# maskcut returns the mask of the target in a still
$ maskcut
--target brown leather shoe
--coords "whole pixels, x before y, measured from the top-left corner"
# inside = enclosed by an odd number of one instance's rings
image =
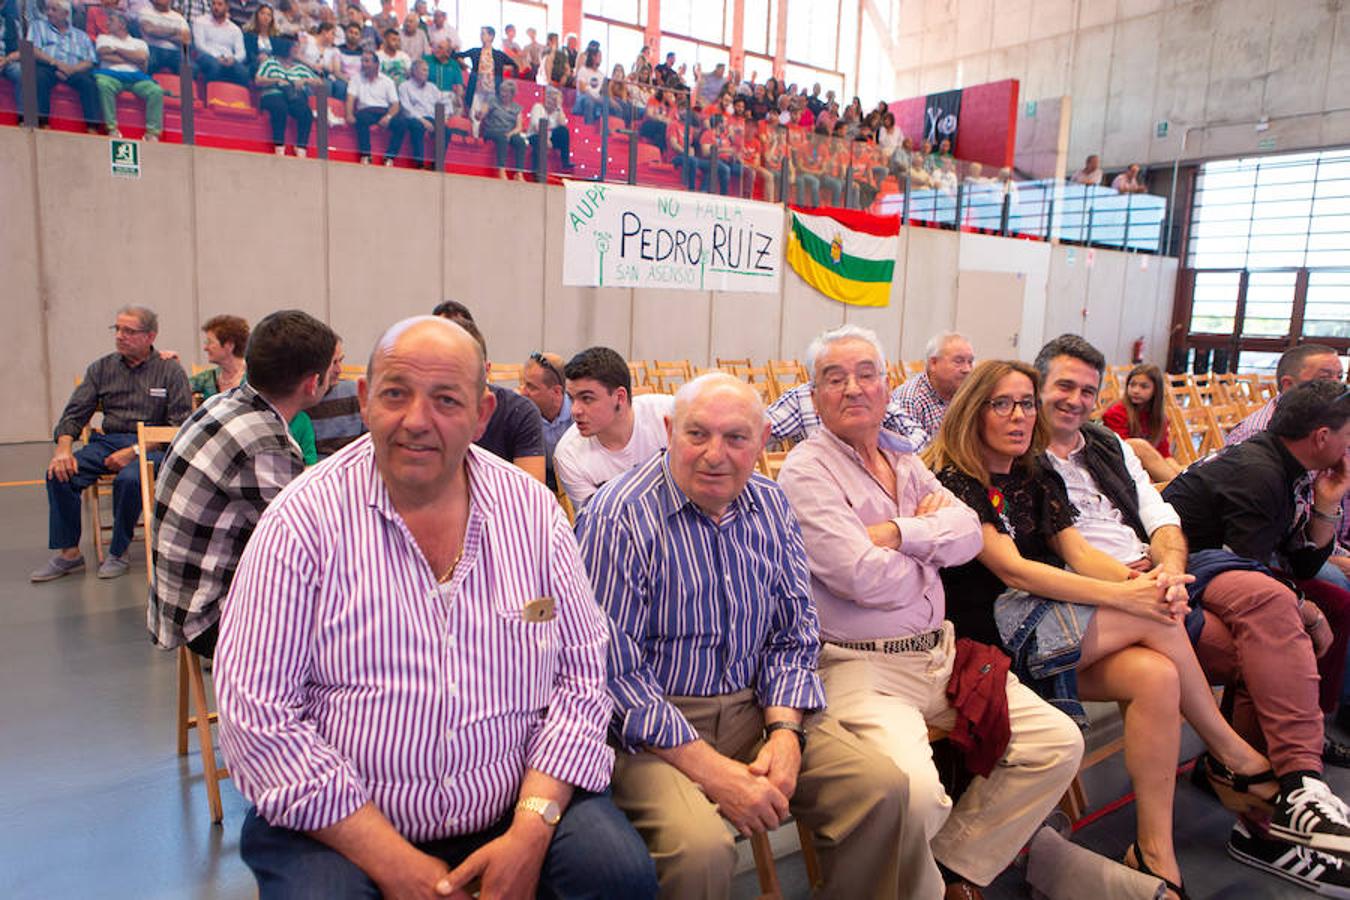
[[[983,895],[980,888],[968,882],[963,881],[947,884],[944,896],[945,900],[983,900]]]

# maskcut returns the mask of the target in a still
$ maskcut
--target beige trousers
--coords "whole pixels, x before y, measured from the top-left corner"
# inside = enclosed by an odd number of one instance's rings
[[[945,621],[940,646],[926,652],[889,654],[850,650],[825,644],[818,663],[831,715],[844,727],[889,757],[908,776],[910,787],[906,824],[922,829],[931,845],[901,862],[914,898],[941,898],[944,887],[934,859],[975,884],[987,885],[1013,860],[1063,794],[1077,772],[1083,749],[1082,737],[1075,723],[1009,674],[1007,684],[1012,736],[1005,754],[989,777],[976,777],[954,808],[939,779],[927,734],[929,724],[947,731],[955,724],[955,713],[945,695],[954,660],[952,625]]]
[[[903,897],[898,849],[902,840],[902,816],[908,802],[906,777],[887,759],[823,715],[807,719],[808,739],[795,792],[790,801],[792,814],[811,828],[821,860],[824,886],[818,896],[854,899]],[[728,897],[736,858],[733,832],[695,783],[650,752],[618,753],[612,783],[613,798],[644,839],[655,862],[663,897],[685,900]],[[763,714],[750,690],[715,697],[669,698],[711,746],[724,755],[746,762],[752,761],[762,742]]]

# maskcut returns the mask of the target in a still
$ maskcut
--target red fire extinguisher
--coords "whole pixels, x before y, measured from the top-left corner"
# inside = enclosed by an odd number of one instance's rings
[[[1135,364],[1142,363],[1144,358],[1144,345],[1145,341],[1142,335],[1133,342],[1131,352],[1131,362]]]

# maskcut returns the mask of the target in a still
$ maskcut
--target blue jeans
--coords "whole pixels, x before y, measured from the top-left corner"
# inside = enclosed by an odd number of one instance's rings
[[[577,791],[563,816],[547,852],[540,875],[538,896],[550,898],[617,898],[636,900],[657,897],[658,887],[654,865],[640,837],[608,796]],[[252,808],[244,819],[239,852],[258,880],[260,900],[288,900],[340,898],[379,898],[379,891],[367,875],[346,857],[302,833],[270,826]],[[418,844],[418,850],[440,858],[453,869],[478,848],[503,833],[510,822],[511,814],[483,832]]]
[[[230,82],[247,87],[250,81],[248,71],[242,62],[236,61],[228,65],[222,64],[217,58],[202,54],[198,54],[195,58],[196,69],[204,82],[214,82],[221,81]]]
[[[176,47],[170,48],[155,46],[149,46],[147,71],[151,76],[161,71],[166,71],[176,75],[180,70],[182,54],[181,48]]]
[[[104,459],[113,452],[134,445],[137,438],[133,433],[92,434],[89,443],[74,453],[78,466],[76,474],[64,482],[49,477],[46,482],[49,504],[49,548],[55,550],[78,547],[81,537],[81,493],[101,476],[111,472],[104,464]],[[114,527],[110,547],[110,554],[123,556],[129,547],[141,508],[139,471],[134,459],[115,475],[113,483],[113,505]],[[163,456],[161,451],[150,455],[153,463]]]

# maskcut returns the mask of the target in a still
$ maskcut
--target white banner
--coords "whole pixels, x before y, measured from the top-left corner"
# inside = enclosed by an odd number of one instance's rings
[[[782,240],[784,214],[781,206],[700,193],[588,182],[566,181],[566,198],[563,284],[579,286],[627,287],[770,293],[778,292],[784,255]]]

